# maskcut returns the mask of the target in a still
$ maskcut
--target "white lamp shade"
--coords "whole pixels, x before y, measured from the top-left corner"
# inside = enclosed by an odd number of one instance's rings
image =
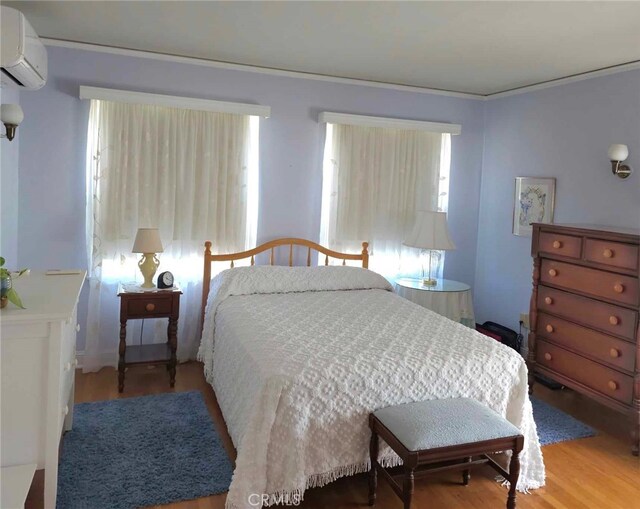
[[[135,253],[158,253],[163,252],[163,248],[160,237],[158,228],[139,228],[137,232],[132,252]]]
[[[24,115],[22,109],[19,104],[2,104],[0,107],[0,120],[3,124],[18,125],[23,121]]]
[[[624,161],[628,158],[629,153],[627,145],[621,144],[612,144],[608,150],[608,156],[611,161]]]
[[[450,237],[446,219],[446,213],[442,212],[426,211],[418,211],[416,214],[416,220],[412,230],[403,243],[405,246],[423,249],[446,250],[451,250],[455,249],[455,245]]]

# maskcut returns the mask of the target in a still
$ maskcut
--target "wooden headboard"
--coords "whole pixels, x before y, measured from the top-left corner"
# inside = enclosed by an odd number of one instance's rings
[[[280,238],[265,243],[250,250],[235,253],[225,254],[211,254],[211,248],[212,244],[209,240],[205,242],[204,261],[203,288],[201,316],[204,324],[204,315],[210,288],[211,276],[211,266],[212,262],[230,261],[230,268],[234,268],[234,261],[250,258],[251,265],[255,264],[255,256],[266,251],[270,251],[270,265],[274,265],[275,257],[275,248],[281,246],[289,246],[288,266],[293,266],[293,250],[294,246],[302,246],[307,248],[307,253],[306,266],[311,266],[311,254],[312,250],[325,255],[325,265],[329,264],[329,258],[343,260],[343,265],[346,265],[346,260],[361,260],[363,268],[368,268],[368,261],[369,257],[368,248],[368,242],[362,242],[362,250],[360,254],[350,254],[337,252],[324,247],[314,242],[308,240],[297,238]]]

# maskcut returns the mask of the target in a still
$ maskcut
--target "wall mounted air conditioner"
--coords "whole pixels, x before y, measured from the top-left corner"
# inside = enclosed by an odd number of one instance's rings
[[[0,65],[2,73],[2,83],[15,83],[27,89],[39,89],[45,85],[47,77],[47,53],[45,47],[28,21],[20,11],[6,6],[0,6]]]

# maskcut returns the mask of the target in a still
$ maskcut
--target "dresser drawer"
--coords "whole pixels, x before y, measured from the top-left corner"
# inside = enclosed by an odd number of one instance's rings
[[[62,330],[62,335],[60,349],[60,361],[61,369],[69,363],[74,363],[76,346],[77,333],[79,328],[77,321],[77,307],[68,323],[63,323]]]
[[[69,362],[62,367],[60,377],[60,401],[63,406],[67,404],[69,400],[70,392],[73,382],[75,374],[75,362]]]
[[[631,343],[607,335],[588,328],[577,325],[559,318],[542,313],[538,315],[536,334],[549,340],[559,345],[589,356],[597,360],[628,371],[633,371],[635,364],[635,345]]]
[[[545,252],[578,259],[581,259],[582,239],[579,237],[545,232],[540,234],[539,239],[538,250]]]
[[[593,239],[587,239],[585,246],[585,259],[589,261],[616,267],[634,270],[638,270],[638,246],[610,241]]]
[[[63,334],[61,343],[60,368],[60,400],[64,406],[69,400],[70,392],[75,374],[76,360],[76,341],[79,328],[77,321],[77,306],[69,322],[63,324]]]
[[[599,301],[547,287],[540,285],[538,289],[537,306],[539,310],[544,311],[564,317],[590,327],[596,328],[631,340],[635,340],[637,312]]]
[[[157,297],[150,296],[145,298],[128,299],[127,303],[127,313],[129,318],[142,317],[150,317],[155,315],[164,316],[171,314],[172,310],[173,300],[171,295],[167,296]]]
[[[633,378],[593,361],[542,340],[537,342],[536,353],[536,362],[555,372],[584,385],[606,396],[627,404],[631,404],[633,387]]]
[[[59,412],[58,417],[58,432],[61,434],[64,428],[65,419],[69,413],[73,412],[73,405],[68,405],[70,404],[66,400],[61,403]]]
[[[540,278],[542,282],[586,293],[591,295],[634,306],[638,306],[638,295],[639,291],[637,278],[626,276],[552,260],[542,259]]]

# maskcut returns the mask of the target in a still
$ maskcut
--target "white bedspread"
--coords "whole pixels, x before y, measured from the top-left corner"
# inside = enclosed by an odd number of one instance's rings
[[[544,485],[545,472],[527,388],[527,370],[523,359],[508,347],[393,294],[387,280],[368,270],[350,267],[246,267],[224,271],[212,281],[199,357],[204,362],[206,379],[212,384],[237,452],[236,467],[225,507],[230,509],[256,507],[256,495],[269,494],[269,504],[281,502],[284,495],[295,501],[308,487],[322,486],[340,477],[368,470],[368,414],[375,409],[395,404],[435,398],[470,397],[484,403],[519,427],[525,438],[518,490],[533,489]],[[380,450],[384,465],[394,465],[400,461],[388,448]]]

